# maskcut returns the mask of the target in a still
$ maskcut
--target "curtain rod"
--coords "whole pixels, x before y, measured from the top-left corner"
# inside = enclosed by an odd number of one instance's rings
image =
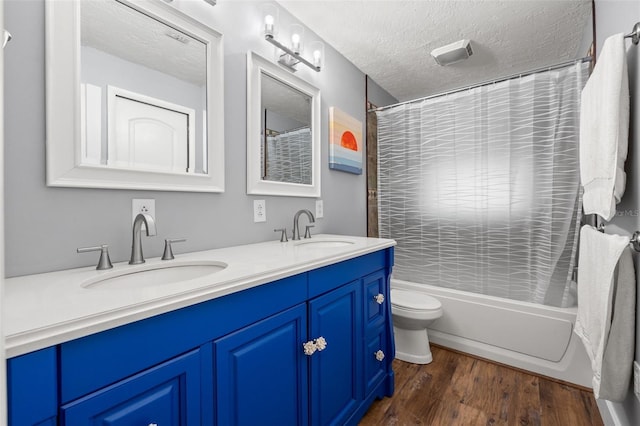
[[[590,62],[592,61],[592,57],[586,57],[575,60],[572,60],[557,64],[524,72],[479,83],[450,90],[445,92],[407,101],[368,110],[368,112],[372,112],[383,111],[383,110],[398,106],[422,101],[447,95],[487,85],[501,82],[546,71],[550,71],[579,63]]]

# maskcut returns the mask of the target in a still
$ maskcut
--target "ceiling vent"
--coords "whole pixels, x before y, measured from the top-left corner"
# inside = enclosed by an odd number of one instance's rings
[[[469,58],[473,53],[470,42],[470,40],[464,39],[433,50],[431,54],[439,65],[443,66],[452,64]]]

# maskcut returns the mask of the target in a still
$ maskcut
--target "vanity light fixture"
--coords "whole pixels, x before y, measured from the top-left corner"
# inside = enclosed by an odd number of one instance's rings
[[[324,56],[324,44],[320,41],[315,41],[309,44],[313,59],[310,61],[302,56],[304,48],[304,27],[299,24],[292,24],[290,27],[291,40],[288,46],[276,39],[277,27],[278,9],[272,4],[263,5],[264,27],[264,34],[265,40],[276,46],[282,53],[278,52],[278,62],[285,67],[293,72],[297,71],[296,66],[300,63],[302,63],[319,73],[323,66]]]

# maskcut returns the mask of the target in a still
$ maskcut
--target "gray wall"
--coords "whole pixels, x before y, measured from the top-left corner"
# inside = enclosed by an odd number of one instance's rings
[[[367,75],[367,100],[378,107],[386,106],[398,103],[398,100],[390,94],[380,86],[373,80]]]
[[[144,239],[143,245],[146,257],[161,256],[164,237],[186,237],[189,241],[175,246],[175,253],[187,252],[278,239],[273,229],[285,226],[291,230],[293,214],[303,207],[315,211],[315,198],[246,196],[246,52],[252,50],[267,58],[274,58],[273,47],[260,37],[262,1],[221,1],[213,8],[203,1],[175,0],[172,4],[224,34],[225,85],[225,131],[226,193],[216,194],[60,188],[48,188],[45,184],[45,103],[44,0],[5,0],[5,25],[14,38],[5,51],[5,181],[6,273],[7,277],[92,265],[98,260],[95,254],[75,254],[76,247],[108,243],[113,262],[128,260],[131,243],[131,199],[136,198],[155,198],[158,236]],[[329,46],[325,44],[326,66],[320,74],[302,66],[296,74],[322,90],[322,198],[324,202],[324,218],[317,221],[315,232],[366,235],[366,176],[328,170],[328,107],[334,106],[365,122],[365,75]],[[267,223],[253,223],[253,199],[266,199]],[[280,19],[286,27],[293,18],[281,8]],[[315,38],[307,29],[306,38],[309,42]]]
[[[625,168],[627,175],[627,184],[624,196],[618,207],[618,214],[607,227],[607,233],[631,234],[640,228],[640,94],[640,46],[635,46],[627,39],[627,55],[631,100],[629,151]],[[622,32],[629,33],[636,22],[640,21],[640,3],[636,0],[596,0],[596,30],[597,52],[598,56],[606,38],[611,35]],[[640,403],[630,387],[628,397],[624,403],[612,403],[606,404],[602,401],[598,401],[606,424],[640,425]],[[636,320],[636,344],[635,357],[636,361],[640,361],[640,292],[638,292]],[[637,277],[640,282],[640,258],[636,253],[635,262]]]

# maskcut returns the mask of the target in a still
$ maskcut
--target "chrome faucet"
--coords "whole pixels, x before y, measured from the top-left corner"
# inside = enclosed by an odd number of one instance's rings
[[[156,228],[154,220],[151,215],[143,213],[139,213],[136,217],[133,224],[132,250],[129,264],[140,264],[145,262],[142,251],[141,232],[142,225],[144,222],[146,229],[146,236],[156,236]]]
[[[297,212],[294,217],[293,231],[293,235],[292,240],[300,240],[299,222],[299,218],[302,213],[306,214],[308,218],[310,223],[314,223],[315,219],[313,215],[310,211],[306,209],[302,209]]]

